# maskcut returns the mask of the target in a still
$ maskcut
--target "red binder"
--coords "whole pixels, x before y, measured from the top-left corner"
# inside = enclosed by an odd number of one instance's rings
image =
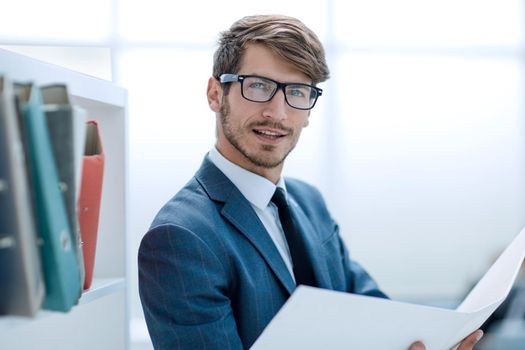
[[[81,237],[83,244],[83,250],[85,270],[85,278],[83,288],[86,289],[90,288],[92,282],[97,240],[101,199],[105,156],[103,149],[99,126],[95,120],[87,121],[85,152],[84,151],[81,185],[78,203],[78,213]]]

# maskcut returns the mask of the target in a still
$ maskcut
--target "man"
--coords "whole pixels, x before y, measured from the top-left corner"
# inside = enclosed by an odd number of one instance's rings
[[[379,297],[386,297],[361,266],[349,258],[346,248],[319,192],[311,186],[297,180],[283,179],[281,175],[285,159],[295,146],[303,128],[308,125],[310,112],[322,92],[315,84],[327,79],[329,75],[322,46],[315,34],[296,19],[283,16],[251,16],[239,20],[221,36],[214,58],[213,76],[209,79],[207,93],[209,106],[216,114],[217,143],[205,158],[199,170],[186,186],[160,210],[139,248],[139,290],[149,330],[155,349],[249,349],[299,283],[330,289]],[[472,349],[477,333],[465,340],[460,349]],[[423,344],[415,343],[411,348],[416,349]]]

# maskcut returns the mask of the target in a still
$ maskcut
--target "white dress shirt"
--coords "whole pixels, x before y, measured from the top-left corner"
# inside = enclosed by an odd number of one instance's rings
[[[286,191],[285,184],[282,176],[276,185],[267,179],[261,176],[251,172],[233,163],[220,154],[214,146],[209,153],[209,157],[213,164],[223,172],[226,176],[239,190],[242,194],[249,202],[266,229],[285,263],[294,281],[293,266],[292,261],[287,242],[280,221],[277,207],[271,200],[277,186],[281,187]]]

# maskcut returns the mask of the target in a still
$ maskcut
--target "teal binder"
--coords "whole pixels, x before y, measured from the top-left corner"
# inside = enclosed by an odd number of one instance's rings
[[[74,239],[69,227],[65,205],[60,190],[59,179],[45,118],[42,108],[42,98],[40,90],[33,83],[15,85],[19,104],[19,116],[27,158],[33,193],[33,201],[37,224],[37,231],[42,241],[41,250],[42,263],[46,288],[46,294],[43,309],[67,312],[77,303],[81,293],[80,275],[75,252]]]
[[[68,93],[67,86],[63,84],[55,84],[40,87],[43,99],[43,106],[55,161],[57,167],[61,190],[64,200],[68,217],[69,228],[73,235],[75,251],[79,268],[81,285],[84,283],[85,275],[83,252],[78,216],[78,202],[82,164],[86,131],[86,111],[72,104]]]
[[[45,292],[41,264],[37,244],[37,234],[31,199],[25,158],[15,106],[15,95],[11,81],[4,76],[0,76],[0,315],[35,316],[42,304]]]

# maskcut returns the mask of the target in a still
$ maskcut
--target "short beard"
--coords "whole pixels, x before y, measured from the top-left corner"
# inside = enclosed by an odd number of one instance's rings
[[[228,116],[230,112],[230,106],[225,95],[223,95],[220,111],[220,119],[223,132],[227,140],[247,159],[254,165],[267,169],[272,169],[282,164],[291,151],[295,148],[295,143],[282,158],[275,161],[269,161],[256,156],[249,153],[240,143],[235,132],[232,128]],[[267,126],[292,132],[292,130],[286,128],[279,123],[260,123],[255,126]],[[273,151],[273,146],[269,145],[262,146],[265,151]]]

